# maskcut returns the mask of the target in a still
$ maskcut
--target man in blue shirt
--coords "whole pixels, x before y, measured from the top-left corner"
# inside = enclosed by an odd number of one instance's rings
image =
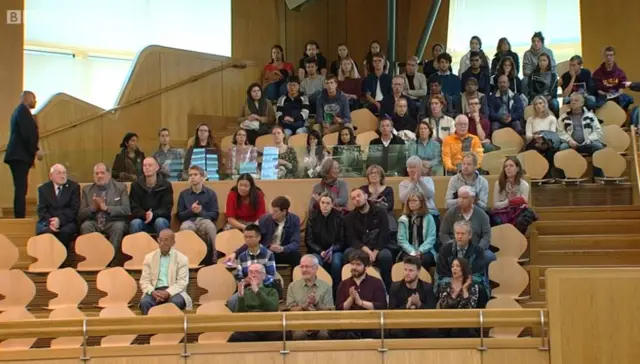
[[[384,97],[392,93],[392,77],[384,72],[385,59],[383,53],[375,53],[372,57],[373,61],[372,61],[374,72],[370,74],[363,80],[362,87],[363,93],[368,103],[367,107],[372,113],[377,114],[382,111],[382,105],[381,103]]]
[[[438,72],[429,78],[436,78],[441,80],[442,90],[443,93],[451,97],[454,97],[459,95],[461,91],[461,82],[459,77],[452,73],[449,69],[452,59],[450,55],[447,52],[439,54],[437,58],[439,67]]]

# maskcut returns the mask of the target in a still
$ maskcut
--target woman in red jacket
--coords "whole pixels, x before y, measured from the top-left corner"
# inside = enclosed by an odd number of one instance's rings
[[[227,219],[227,223],[223,230],[235,229],[244,230],[247,224],[255,223],[260,217],[266,213],[264,195],[260,188],[256,186],[254,179],[250,174],[244,173],[238,177],[236,185],[230,191],[227,197],[225,215]]]

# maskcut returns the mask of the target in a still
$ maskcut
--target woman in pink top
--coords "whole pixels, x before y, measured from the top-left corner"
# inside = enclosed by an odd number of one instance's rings
[[[271,48],[271,62],[264,66],[262,78],[262,84],[268,99],[275,102],[280,96],[280,88],[286,81],[287,77],[293,74],[293,66],[291,63],[285,62],[283,47],[277,44]]]

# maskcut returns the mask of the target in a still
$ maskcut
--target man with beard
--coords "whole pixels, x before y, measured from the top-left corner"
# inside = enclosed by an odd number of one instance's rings
[[[387,308],[387,303],[385,289],[381,281],[376,278],[366,274],[366,270],[370,263],[370,257],[365,251],[357,250],[351,254],[349,258],[351,269],[351,277],[342,281],[338,288],[336,304],[336,310],[378,310]],[[354,331],[342,331],[335,333],[337,338],[347,339],[376,338],[380,336],[379,330],[358,330]]]
[[[367,265],[374,262],[380,270],[381,276],[387,288],[391,286],[391,271],[394,260],[394,255],[388,246],[389,240],[389,230],[387,212],[384,210],[373,205],[369,204],[367,194],[357,188],[351,191],[351,200],[354,206],[354,210],[345,217],[346,234],[347,240],[352,245],[345,252],[344,256],[351,261],[350,256],[358,252],[363,252],[368,256]]]
[[[403,260],[404,270],[404,278],[402,281],[394,282],[391,287],[389,297],[389,309],[436,309],[437,299],[434,293],[432,284],[419,279],[419,274],[421,267],[421,259],[415,256],[408,256]],[[420,338],[432,336],[430,330],[422,329],[398,329],[391,332],[393,336],[399,338]]]

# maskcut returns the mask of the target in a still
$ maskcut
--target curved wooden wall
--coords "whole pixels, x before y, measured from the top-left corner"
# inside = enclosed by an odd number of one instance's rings
[[[40,128],[41,144],[46,154],[43,162],[36,162],[36,168],[30,175],[29,196],[36,197],[36,186],[47,179],[48,167],[56,162],[67,165],[71,178],[80,181],[91,181],[92,166],[99,161],[111,164],[124,134],[130,131],[139,134],[141,149],[149,154],[157,148],[157,131],[162,127],[170,128],[174,141],[186,141],[192,132],[188,127],[188,115],[202,115],[220,117],[221,125],[210,125],[214,127],[226,127],[226,117],[235,119],[245,99],[247,85],[260,79],[260,68],[249,62],[241,62],[225,57],[158,46],[149,46],[142,50],[136,59],[113,112],[109,112],[64,93],[57,94],[47,101],[36,116]],[[13,190],[8,166],[1,164],[0,175],[8,177],[0,180],[0,205],[11,205]],[[228,68],[173,89],[163,90],[207,71],[232,63],[245,64],[246,68]],[[79,121],[98,115],[75,126]],[[0,158],[5,154],[1,151]]]

